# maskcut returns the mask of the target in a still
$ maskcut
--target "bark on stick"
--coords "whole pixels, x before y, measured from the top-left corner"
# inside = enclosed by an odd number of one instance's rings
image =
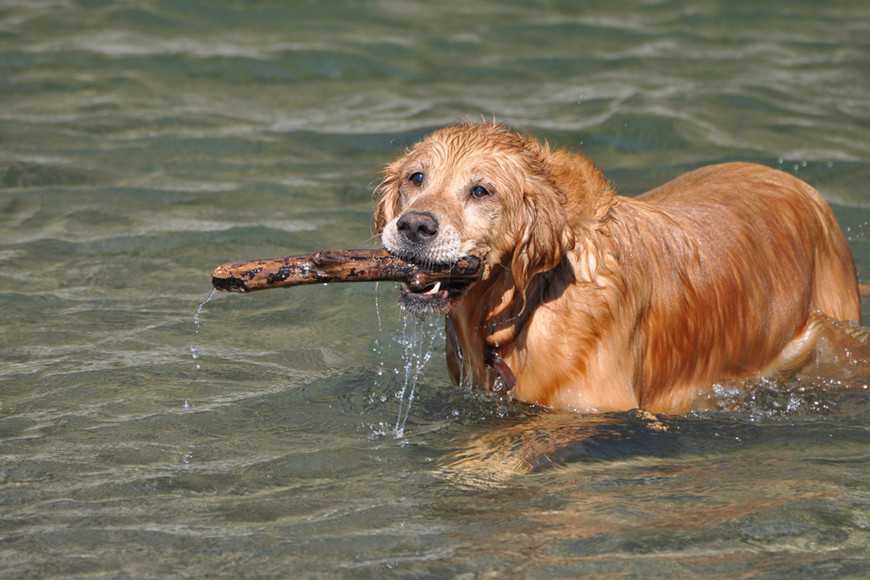
[[[405,282],[414,291],[422,290],[437,282],[448,282],[469,283],[480,277],[482,271],[480,260],[472,256],[462,258],[452,265],[425,269],[390,254],[384,249],[374,250],[335,250],[319,251],[311,254],[224,264],[216,268],[211,276],[214,288],[225,291],[248,292],[273,288],[322,283],[387,281]]]

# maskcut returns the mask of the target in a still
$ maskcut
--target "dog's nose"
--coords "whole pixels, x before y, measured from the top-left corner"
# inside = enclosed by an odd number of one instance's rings
[[[437,234],[438,230],[438,223],[433,214],[429,212],[411,211],[401,216],[397,223],[397,227],[400,233],[409,241],[413,243],[418,244],[427,242]]]

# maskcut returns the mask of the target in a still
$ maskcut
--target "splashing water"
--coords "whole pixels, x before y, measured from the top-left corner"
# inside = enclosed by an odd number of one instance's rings
[[[377,330],[379,334],[383,332],[383,328],[381,315],[379,295],[380,285],[379,281],[375,281],[375,295],[374,299],[377,324]]]
[[[213,299],[216,294],[217,290],[214,288],[212,288],[203,301],[197,307],[194,314],[193,319],[194,334],[198,336],[200,330],[201,324],[201,318],[202,312],[206,304],[207,304]]]
[[[438,317],[420,317],[401,308],[401,333],[393,337],[393,342],[399,347],[401,355],[401,363],[392,369],[391,374],[401,386],[393,395],[400,402],[395,423],[392,427],[382,422],[372,426],[371,436],[377,438],[391,434],[397,439],[404,439],[405,429],[416,394],[417,385],[426,367],[431,359],[436,342],[444,337],[442,320]],[[371,350],[379,360],[376,373],[378,382],[391,375],[387,372],[389,344],[385,344],[381,338],[384,329],[379,292],[381,287],[376,282],[375,289],[375,311],[377,323],[378,335],[374,340]],[[370,403],[386,403],[390,399],[384,394],[370,398]]]
[[[455,346],[455,356],[456,354],[459,370],[459,378],[458,385],[463,388],[471,386],[466,383],[464,354],[454,326],[451,320],[448,317],[447,322],[447,333]]]
[[[216,289],[212,288],[204,300],[196,307],[193,317],[194,336],[198,337],[201,326],[201,317],[204,307],[213,299],[216,294]],[[195,367],[197,370],[201,369],[201,365],[198,361],[201,353],[199,346],[193,343],[190,347],[191,356],[195,363]],[[191,410],[192,407],[188,400],[185,400],[182,406],[182,410],[187,411]]]
[[[434,344],[439,334],[437,324],[433,318],[422,318],[402,310],[402,335],[397,339],[402,349],[402,386],[399,396],[399,408],[396,422],[393,432],[394,437],[398,439],[403,438],[406,425],[415,396],[417,384],[425,368],[432,357]]]
[[[378,357],[378,364],[376,372],[378,377],[383,377],[385,369],[385,355],[382,343],[380,338],[383,333],[383,328],[379,297],[379,282],[375,282],[375,293],[374,300],[377,323],[377,335],[373,342],[371,350]]]

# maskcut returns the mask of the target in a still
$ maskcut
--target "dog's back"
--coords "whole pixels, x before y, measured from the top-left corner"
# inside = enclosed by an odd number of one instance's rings
[[[854,264],[845,239],[827,204],[814,188],[789,174],[754,164],[734,163],[706,167],[686,174],[625,204],[633,209],[634,227],[641,231],[645,251],[629,259],[624,272],[628,279],[653,280],[642,300],[648,306],[640,315],[642,365],[639,398],[643,408],[673,408],[682,396],[680,386],[701,385],[718,380],[768,374],[800,367],[812,352],[818,335],[812,318],[818,313],[837,320],[860,321],[860,300]]]
[[[812,307],[837,320],[860,322],[860,296],[854,262],[846,239],[826,201],[811,185],[787,173],[753,163],[727,163],[708,166],[685,174],[637,198],[664,209],[679,208],[680,213],[703,217],[704,204],[715,204],[743,218],[739,223],[747,226],[748,246],[764,251],[763,243],[770,243],[769,249],[784,260],[790,238],[794,248],[803,248],[811,244],[813,256],[813,288]],[[739,232],[717,232],[719,223],[701,221],[696,234],[706,237],[713,236],[736,237]],[[797,285],[806,280],[790,280]]]

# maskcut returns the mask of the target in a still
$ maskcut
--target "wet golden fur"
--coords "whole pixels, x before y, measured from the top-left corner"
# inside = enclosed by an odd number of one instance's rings
[[[407,210],[426,210],[458,233],[462,252],[485,257],[487,275],[454,304],[448,316],[448,363],[453,377],[491,388],[496,378],[483,359],[487,344],[497,351],[516,375],[515,398],[552,407],[588,411],[615,411],[635,408],[676,413],[694,408],[714,383],[791,372],[803,366],[813,354],[823,320],[860,321],[860,301],[854,265],[847,243],[826,202],[812,186],[786,173],[755,164],[732,163],[709,166],[687,173],[634,199],[617,195],[601,171],[581,154],[555,149],[495,124],[467,124],[438,130],[387,167],[373,221],[377,233]],[[492,194],[482,200],[468,196],[468,188],[482,183]],[[415,188],[407,179],[411,171],[426,171],[426,184]]]

